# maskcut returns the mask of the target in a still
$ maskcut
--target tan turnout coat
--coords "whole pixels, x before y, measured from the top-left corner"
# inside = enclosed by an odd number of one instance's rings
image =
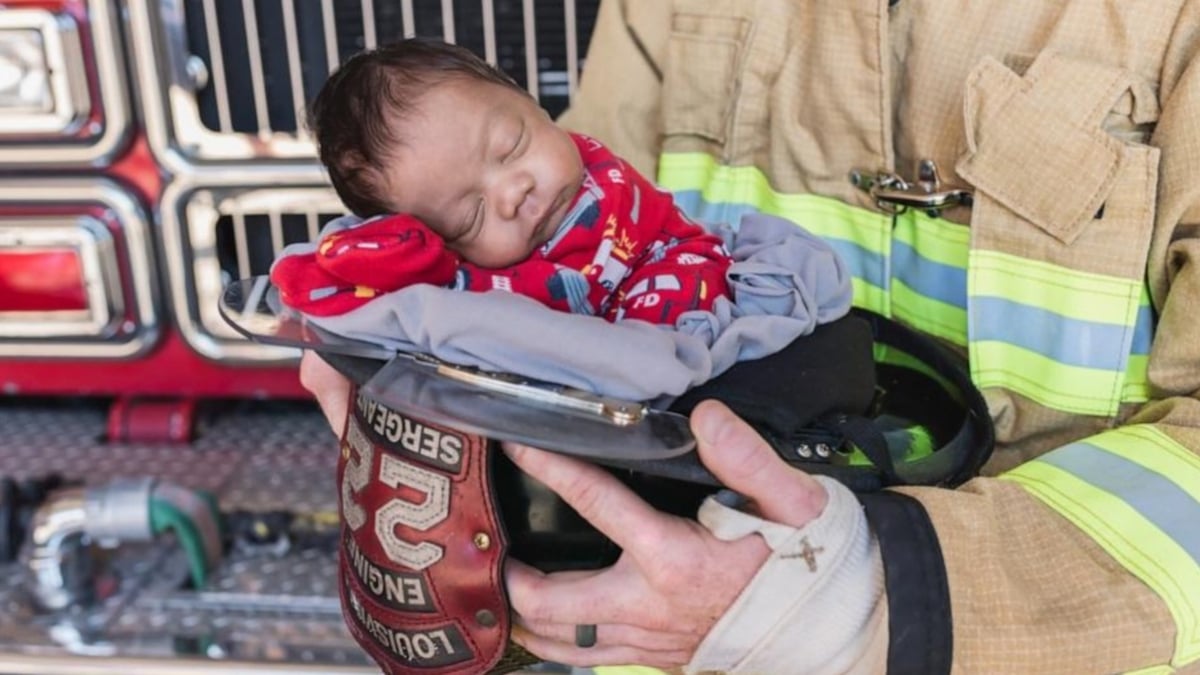
[[[1179,527],[1200,531],[1200,261],[1200,0],[900,0],[892,8],[883,0],[606,0],[589,51],[580,90],[562,121],[567,127],[595,135],[653,177],[661,153],[705,152],[725,167],[757,166],[779,193],[825,195],[859,208],[879,211],[869,197],[846,179],[851,170],[891,171],[913,178],[918,160],[934,159],[946,184],[976,189],[975,206],[951,209],[945,219],[970,226],[970,251],[999,251],[1084,272],[1145,280],[1157,320],[1148,366],[1149,402],[1125,403],[1111,415],[1083,415],[1055,410],[1001,386],[984,388],[1000,444],[984,476],[955,491],[926,488],[904,489],[927,508],[937,531],[951,590],[954,670],[975,673],[1089,673],[1200,668],[1200,644],[1187,605],[1200,612],[1200,587],[1178,589],[1172,602],[1095,535],[1030,493],[1024,484],[997,476],[1058,447],[1122,425],[1149,424],[1188,451],[1168,473],[1197,509]],[[1098,202],[1114,217],[1075,217]]]

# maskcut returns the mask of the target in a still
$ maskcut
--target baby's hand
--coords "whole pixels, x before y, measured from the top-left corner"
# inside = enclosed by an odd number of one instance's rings
[[[459,264],[457,256],[446,249],[443,240],[418,219],[407,215],[390,215],[376,218],[355,226],[328,234],[319,241],[316,252],[284,255],[273,264],[270,275],[285,305],[314,316],[332,316],[347,313],[386,293],[419,283],[447,285],[453,281]]]
[[[427,283],[442,286],[452,282],[460,261],[455,254],[446,249],[444,241],[425,224],[413,216],[401,214],[376,217],[354,227],[329,234],[320,241],[316,256],[317,264],[328,273],[351,284],[371,288],[381,292],[393,291],[418,283]]]
[[[343,314],[361,306],[378,295],[374,289],[359,287],[331,275],[317,264],[316,253],[288,254],[276,260],[270,271],[270,279],[279,292],[281,301],[288,307],[315,316],[333,316]]]

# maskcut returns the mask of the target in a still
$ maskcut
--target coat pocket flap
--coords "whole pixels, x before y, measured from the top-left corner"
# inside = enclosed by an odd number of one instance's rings
[[[1037,63],[1024,79],[990,57],[978,66],[967,82],[964,105],[967,151],[956,166],[958,174],[986,194],[1062,242],[1070,245],[1100,210],[1116,180],[1123,144],[1100,129],[1098,116],[1079,112],[1110,108],[1122,91],[1119,71],[1078,73],[1071,92],[1063,92],[1063,69],[1069,70],[1075,63],[1063,60],[1052,66],[1039,68]],[[1080,100],[1080,79],[1097,84],[1085,90],[1093,100]],[[1034,77],[1034,69],[1044,76],[1050,70],[1051,76]]]

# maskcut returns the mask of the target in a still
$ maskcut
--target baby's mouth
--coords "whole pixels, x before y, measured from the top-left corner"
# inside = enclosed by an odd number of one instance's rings
[[[540,246],[550,239],[556,232],[558,225],[558,216],[563,204],[563,197],[560,193],[551,204],[544,215],[534,228],[533,235],[534,242],[536,246]]]

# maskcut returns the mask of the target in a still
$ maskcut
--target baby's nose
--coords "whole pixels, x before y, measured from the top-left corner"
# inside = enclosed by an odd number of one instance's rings
[[[522,171],[513,171],[500,186],[499,209],[502,216],[507,219],[513,219],[517,217],[521,207],[527,196],[534,189],[534,180],[529,173]]]

